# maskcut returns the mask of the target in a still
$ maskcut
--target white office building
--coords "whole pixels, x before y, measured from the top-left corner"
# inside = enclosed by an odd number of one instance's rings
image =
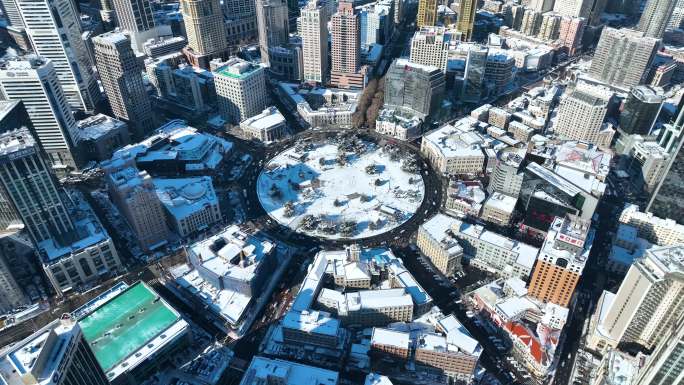
[[[328,29],[327,24],[328,18],[328,10],[325,3],[318,0],[310,0],[301,10],[301,15],[298,21],[302,38],[303,63],[303,67],[304,80],[319,83],[326,83],[328,76],[329,65],[328,60]]]
[[[218,100],[219,110],[223,118],[234,123],[238,123],[261,113],[268,105],[268,96],[266,82],[265,69],[263,65],[257,65],[238,58],[232,58],[214,72],[215,85]]]
[[[35,53],[52,61],[59,80],[69,104],[73,108],[86,111],[93,111],[101,96],[94,73],[92,60],[82,36],[79,13],[74,2],[69,0],[15,0],[24,21],[26,30]]]
[[[0,87],[6,98],[23,101],[24,105],[33,124],[38,140],[48,156],[53,168],[62,169],[69,167],[76,168],[78,164],[76,148],[80,139],[80,134],[75,120],[72,115],[58,75],[52,62],[43,58],[29,57],[25,59],[9,61],[0,70]]]

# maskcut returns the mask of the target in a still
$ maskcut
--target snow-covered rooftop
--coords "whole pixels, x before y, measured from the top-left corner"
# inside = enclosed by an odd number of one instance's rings
[[[259,264],[266,256],[276,252],[276,245],[269,240],[245,232],[236,225],[225,228],[220,232],[201,241],[192,244],[187,247],[189,258],[194,267],[200,271],[200,275],[208,275],[210,279],[228,277],[234,280],[249,282],[254,277]]]
[[[393,384],[389,378],[383,375],[381,375],[377,373],[369,373],[366,377],[364,385],[393,385]]]
[[[484,203],[484,207],[490,207],[502,212],[513,213],[514,209],[517,202],[517,198],[509,196],[505,194],[499,192],[495,192],[490,195]]]
[[[202,277],[196,269],[188,268],[183,271],[179,270],[174,275],[176,283],[192,294],[213,312],[220,315],[232,325],[238,324],[251,302],[251,297],[237,291],[230,289],[223,289],[217,288]]]
[[[377,328],[377,327],[373,329],[371,340],[371,344],[376,344],[389,346],[393,346],[398,348],[409,349],[410,335],[411,334],[383,328]]]
[[[308,333],[317,334],[322,334],[332,336],[337,336],[340,329],[340,322],[338,319],[332,318],[330,314],[322,311],[310,311],[306,310],[301,312],[295,311],[291,311],[286,314],[282,321],[282,326],[286,328],[298,330]]]
[[[285,124],[285,118],[276,107],[272,106],[267,108],[261,113],[245,120],[240,123],[240,125],[248,126],[254,129],[259,130],[267,130],[280,125]]]
[[[74,205],[69,209],[76,231],[76,236],[72,243],[64,244],[59,244],[56,240],[49,238],[38,243],[38,248],[45,252],[40,255],[45,258],[44,262],[49,263],[54,261],[62,257],[77,253],[90,246],[111,240],[106,230],[102,225],[99,219],[80,192],[69,190],[68,193]]]
[[[169,213],[178,220],[186,218],[199,211],[203,210],[207,205],[214,206],[218,205],[218,199],[214,190],[211,178],[207,176],[193,178],[157,179],[153,180],[157,195],[164,206]]]
[[[73,345],[73,340],[81,334],[80,329],[74,320],[67,319],[63,320],[56,320],[17,343],[4,353],[4,357],[0,357],[0,383],[11,385],[25,385],[25,376],[32,376],[38,380],[37,385],[56,385],[60,379],[59,372],[60,366],[67,352]]]
[[[171,120],[157,130],[155,134],[138,143],[128,145],[116,151],[109,162],[114,162],[118,159],[134,158],[137,162],[176,161],[184,163],[186,170],[191,171],[209,169],[215,169],[223,159],[224,155],[231,151],[233,144],[225,139],[206,133],[200,132],[181,120]]]
[[[96,140],[115,130],[126,129],[127,125],[125,122],[103,114],[97,114],[97,115],[81,120],[77,122],[80,133],[82,139]]]
[[[293,362],[276,359],[271,359],[259,356],[254,356],[239,385],[259,385],[267,383],[275,382],[281,385],[337,385],[339,376],[337,372],[312,366],[305,365]]]
[[[423,140],[431,143],[433,147],[439,150],[444,157],[448,158],[457,157],[480,156],[482,155],[483,138],[473,130],[479,123],[475,118],[468,116],[450,125],[445,125],[423,136]]]

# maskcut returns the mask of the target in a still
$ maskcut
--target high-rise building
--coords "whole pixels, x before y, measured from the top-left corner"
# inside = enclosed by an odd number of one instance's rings
[[[590,14],[593,4],[597,0],[556,0],[554,4],[553,11],[558,13],[564,16],[575,17],[583,17],[588,18]]]
[[[281,47],[287,45],[289,41],[289,27],[287,3],[282,0],[256,0],[256,11],[261,59],[262,63],[270,66],[270,50],[277,47]]]
[[[100,3],[100,17],[103,23],[104,30],[107,31],[112,30],[116,25],[116,12],[114,8],[113,1],[111,0],[100,0],[99,5]]]
[[[65,314],[61,319],[54,321],[17,343],[5,352],[0,362],[0,379],[2,383],[9,385],[38,384],[43,385],[53,384],[66,385],[109,385],[108,380],[98,363],[76,320]]]
[[[359,72],[360,66],[360,29],[359,16],[355,11],[351,2],[345,1],[341,1],[338,8],[338,12],[333,15],[331,21],[331,84],[340,88],[363,88],[365,85],[365,75]]]
[[[506,89],[513,80],[514,71],[516,59],[503,50],[490,49],[487,56],[485,71],[485,79],[495,86],[495,92],[500,93]]]
[[[458,15],[456,26],[456,29],[463,34],[464,41],[471,41],[473,34],[473,30],[478,0],[461,0]]]
[[[76,122],[73,117],[52,62],[36,57],[28,57],[24,59],[9,61],[0,70],[0,87],[7,98],[13,100],[21,100],[25,106],[32,121],[38,140],[48,156],[53,167],[60,169],[64,169],[68,167],[77,168],[79,161],[77,147],[80,137]]]
[[[14,268],[11,264],[12,251],[8,251],[4,247],[0,247],[0,291],[2,294],[0,297],[0,311],[7,313],[28,303],[28,298],[14,274]]]
[[[410,61],[414,63],[419,64],[437,67],[446,73],[448,55],[451,50],[456,48],[460,41],[461,34],[456,30],[443,27],[423,27],[415,33],[411,40]]]
[[[656,347],[653,353],[648,357],[644,366],[639,370],[635,385],[679,385],[684,384],[684,351],[684,316],[681,316],[679,320],[669,329],[660,331],[668,336],[668,338],[664,338]]]
[[[637,141],[631,149],[630,154],[633,161],[632,166],[640,166],[641,173],[640,177],[646,187],[647,191],[652,192],[657,186],[663,178],[669,162],[669,155],[666,150],[661,147],[658,143],[653,141],[647,142]]]
[[[68,240],[74,231],[74,225],[65,205],[58,191],[56,183],[50,170],[43,158],[40,148],[27,129],[21,129],[0,134],[0,180],[3,190],[21,219],[35,244],[53,238],[60,240]]]
[[[93,70],[93,64],[82,36],[83,32],[80,25],[80,17],[73,1],[69,0],[15,0],[24,21],[26,30],[35,53],[51,61],[69,105],[73,108],[86,111],[93,111],[101,96]]]
[[[180,5],[187,37],[189,50],[188,57],[192,64],[197,67],[208,68],[208,63],[210,59],[220,57],[225,54],[228,44],[222,9],[219,0],[181,0]]]
[[[420,28],[427,27],[436,26],[437,22],[437,18],[438,4],[437,0],[419,0],[417,18],[417,27]]]
[[[390,0],[381,0],[381,1],[364,5],[357,7],[359,13],[360,25],[360,45],[362,49],[366,49],[373,44],[386,44],[390,41],[394,28],[394,24],[393,15],[396,11],[395,4],[397,2]]]
[[[0,133],[9,131],[17,128],[26,127],[32,129],[34,128],[24,104],[21,100],[9,100],[5,101],[0,101]]]
[[[523,34],[530,36],[536,36],[539,32],[543,19],[543,17],[541,13],[531,9],[527,9],[524,13],[520,30]]]
[[[169,233],[162,204],[157,194],[151,176],[145,171],[140,171],[133,166],[133,161],[123,162],[117,159],[110,162],[104,162],[102,166],[106,174],[106,179],[110,196],[130,225],[141,248],[147,252],[166,243]]]
[[[53,288],[59,295],[77,286],[94,282],[109,274],[116,274],[122,271],[123,267],[111,239],[80,193],[58,189],[53,175],[46,162],[41,148],[31,135],[27,128],[7,132],[0,135],[0,186],[20,217],[30,237],[39,253],[44,271]]]
[[[15,0],[0,0],[0,10],[4,16],[6,21],[6,31],[14,41],[23,51],[31,51],[31,44],[27,37],[23,19],[22,18]]]
[[[676,0],[675,6],[672,11],[672,14],[668,21],[668,23],[666,27],[666,31],[678,29],[682,28],[682,23],[684,20],[684,0]]]
[[[443,98],[445,90],[445,77],[440,68],[412,63],[405,59],[396,59],[392,64],[387,72],[385,80],[385,94],[384,105],[390,107],[401,107],[408,108],[420,115],[424,118],[435,112],[439,107]]]
[[[475,44],[471,44],[464,47],[467,51],[466,57],[466,61],[461,98],[465,101],[475,103],[479,102],[482,97],[482,92],[484,89],[484,83],[488,52],[488,47],[483,45]]]
[[[21,16],[19,9],[17,5],[16,0],[2,0],[0,3],[0,9],[5,17],[5,18],[10,26],[24,28],[24,22]]]
[[[605,337],[607,345],[615,347],[619,343],[637,343],[648,349],[654,348],[659,342],[671,338],[664,331],[670,329],[684,312],[684,246],[679,245],[671,246],[656,246],[646,250],[643,257],[636,260],[629,269],[602,322],[602,333]]]
[[[576,286],[583,271],[593,242],[594,232],[590,228],[590,222],[568,213],[564,218],[556,217],[547,234],[546,238],[537,258],[528,290],[529,295],[542,301],[556,304],[564,307],[568,307]]]
[[[575,86],[577,87],[567,89],[561,98],[558,111],[557,120],[554,129],[555,134],[563,139],[585,141],[599,146],[608,147],[612,140],[614,133],[613,129],[604,125],[604,121],[612,95],[595,88]]]
[[[97,69],[106,94],[115,117],[125,121],[130,129],[139,140],[143,139],[146,134],[154,128],[150,101],[142,80],[141,67],[137,57],[132,48],[130,39],[126,34],[119,32],[109,32],[93,38]]]
[[[266,85],[266,77],[263,65],[257,65],[238,58],[232,58],[214,72],[215,84],[218,102],[219,110],[223,118],[236,124],[261,113],[268,105],[268,95]]]
[[[566,47],[568,51],[568,55],[573,56],[576,54],[581,45],[582,38],[586,24],[586,19],[582,18],[566,17],[562,17],[559,29],[558,38],[563,46]]]
[[[662,38],[675,7],[677,0],[647,0],[645,7],[638,24],[638,30],[644,32],[645,36],[661,39]]]
[[[630,88],[641,83],[651,64],[659,45],[660,41],[656,38],[644,36],[643,32],[626,29],[616,29],[608,27],[603,29],[589,72],[589,76],[613,86],[625,88]]]
[[[682,199],[681,194],[684,189],[684,133],[682,129],[684,126],[684,98],[679,104],[679,108],[677,113],[677,117],[669,134],[679,133],[678,137],[671,135],[661,138],[661,145],[666,148],[670,154],[670,162],[668,162],[665,174],[654,190],[648,203],[646,210],[662,218],[672,218],[680,222],[684,216],[684,202]],[[670,145],[665,145],[666,140]]]
[[[327,9],[324,3],[320,0],[310,0],[305,7],[301,8],[301,14],[299,21],[302,39],[302,53],[305,60],[303,60],[303,71],[304,81],[319,83],[326,83],[328,78],[328,48]]]
[[[556,40],[559,36],[562,17],[556,14],[551,13],[547,13],[542,15],[542,21],[539,29],[537,33],[537,37],[544,40]]]
[[[644,135],[649,133],[658,116],[664,100],[664,96],[652,88],[647,86],[636,86],[630,90],[630,92],[625,101],[619,118],[619,122],[621,131],[627,134],[635,134]]]
[[[223,6],[228,39],[229,41],[239,43],[251,39],[257,38],[258,30],[256,17],[255,0],[223,0]]]
[[[112,0],[114,9],[116,12],[116,19],[120,28],[131,33],[139,33],[151,30],[155,27],[151,5],[149,0]]]
[[[524,175],[522,171],[523,155],[518,152],[508,151],[502,151],[497,154],[496,163],[490,177],[487,187],[487,191],[491,194],[498,192],[517,198],[519,196],[522,185]]]
[[[554,2],[556,1],[552,0],[528,0],[526,3],[526,7],[542,13],[548,12],[553,10]],[[525,4],[525,2],[522,3]]]

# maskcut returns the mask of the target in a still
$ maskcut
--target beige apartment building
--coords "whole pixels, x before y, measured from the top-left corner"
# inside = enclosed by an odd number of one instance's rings
[[[451,227],[460,221],[442,214],[437,215],[421,225],[419,228],[416,241],[416,245],[425,256],[429,258],[432,263],[440,272],[446,276],[450,276],[454,274],[456,270],[460,270],[460,265],[463,254],[463,250],[456,239],[451,232]]]
[[[448,343],[446,337],[440,335],[429,333],[424,333],[417,337],[415,352],[415,364],[440,369],[450,376],[459,377],[466,379],[471,377],[477,365],[479,355],[466,354]]]
[[[684,311],[684,272],[682,268],[684,261],[684,245],[656,247],[646,250],[645,255],[633,263],[621,285],[608,307],[597,328],[601,337],[592,339],[592,347],[615,347],[620,343],[637,343],[648,349],[654,348],[665,335],[661,331],[669,329]]]
[[[104,162],[102,166],[105,172],[110,196],[131,227],[140,246],[144,251],[149,251],[165,243],[168,238],[169,232],[163,207],[157,194],[151,176],[145,171],[140,171],[132,166],[133,161],[127,164],[120,164],[116,162]]]
[[[406,361],[409,357],[409,351],[410,337],[409,333],[400,332],[392,330],[377,327],[373,329],[371,340],[371,346],[370,351],[372,356],[383,357],[400,361]]]
[[[659,218],[651,213],[640,212],[638,205],[627,205],[623,210],[619,218],[619,222],[636,227],[638,231],[638,236],[643,238],[652,243],[663,246],[667,246],[684,243],[684,225],[676,222],[672,219]]]

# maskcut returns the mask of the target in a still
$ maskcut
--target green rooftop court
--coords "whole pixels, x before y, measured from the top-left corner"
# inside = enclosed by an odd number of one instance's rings
[[[181,317],[152,291],[149,287],[142,283],[137,283],[103,304],[79,322],[86,340],[93,351],[101,367],[106,372],[143,347],[150,341],[176,323]]]

